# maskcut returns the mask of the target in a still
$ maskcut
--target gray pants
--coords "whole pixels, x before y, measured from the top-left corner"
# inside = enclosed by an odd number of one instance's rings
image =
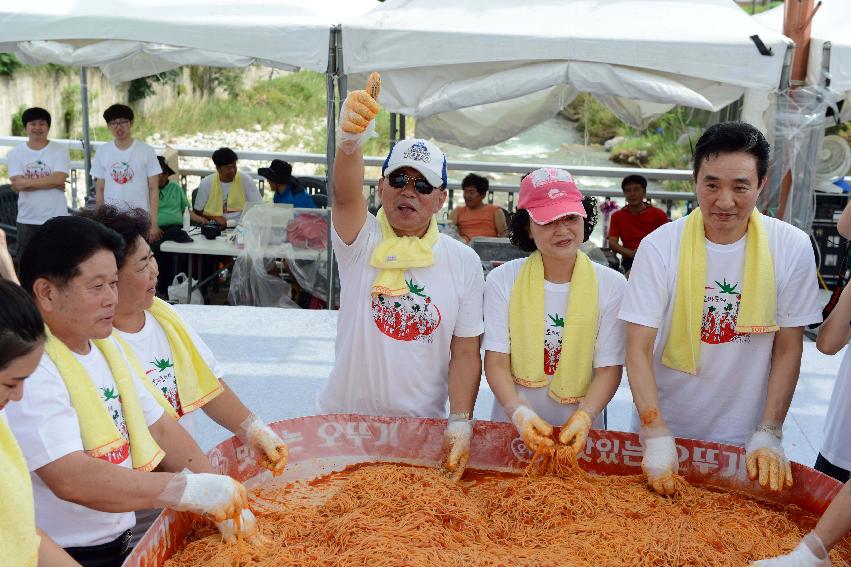
[[[32,237],[41,227],[41,225],[25,224],[17,223],[17,240],[15,260],[16,267],[20,272],[20,259],[23,251],[26,245]]]
[[[136,546],[163,510],[161,509],[149,509],[149,510],[135,511],[136,519],[136,525],[132,530],[133,534],[130,545],[132,549]]]

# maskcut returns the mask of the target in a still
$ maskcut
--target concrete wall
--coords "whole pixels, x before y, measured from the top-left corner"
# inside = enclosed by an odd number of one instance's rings
[[[12,117],[23,107],[38,106],[46,108],[52,115],[51,136],[56,138],[68,136],[64,125],[62,100],[63,92],[76,92],[75,101],[79,110],[79,89],[80,81],[78,68],[69,68],[67,72],[51,71],[49,67],[21,69],[10,76],[0,77],[0,136],[12,136]],[[108,81],[97,68],[88,70],[90,122],[93,126],[103,125],[102,112],[113,103],[127,103],[129,82],[115,85]],[[200,100],[204,94],[195,91],[191,81],[189,68],[182,68],[182,75],[178,81],[164,84],[153,82],[154,94],[135,103],[135,110],[145,113],[167,107],[175,102],[179,96]],[[245,87],[283,73],[278,70],[257,66],[252,66],[244,70],[243,81]],[[216,95],[224,97],[224,92]]]

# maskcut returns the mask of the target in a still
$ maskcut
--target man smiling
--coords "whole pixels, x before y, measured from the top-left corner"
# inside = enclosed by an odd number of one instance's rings
[[[770,145],[755,127],[741,122],[726,122],[710,127],[696,144],[693,173],[699,207],[686,217],[661,227],[644,239],[636,255],[619,317],[627,322],[627,370],[637,411],[632,426],[641,429],[644,452],[643,468],[653,489],[666,495],[675,491],[674,476],[679,466],[673,435],[746,446],[748,475],[776,492],[792,484],[791,471],[782,447],[782,427],[797,383],[803,346],[803,326],[821,320],[813,253],[807,234],[785,222],[762,215],[754,206],[765,183]]]
[[[364,166],[361,146],[378,111],[376,100],[366,91],[351,92],[341,112],[341,143],[335,160],[332,217],[332,239],[340,269],[341,297],[335,367],[317,401],[321,412],[443,417],[448,396],[450,417],[445,438],[444,465],[454,478],[460,477],[466,465],[472,428],[471,416],[481,375],[479,338],[483,330],[482,302],[483,274],[477,255],[463,244],[438,233],[434,216],[446,201],[446,159],[438,147],[425,140],[410,139],[397,142],[385,160],[377,191],[383,208],[375,216],[369,213],[363,192]]]

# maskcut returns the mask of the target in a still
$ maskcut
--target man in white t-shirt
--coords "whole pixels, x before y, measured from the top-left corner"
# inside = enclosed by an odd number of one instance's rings
[[[30,380],[22,401],[7,410],[9,423],[19,442],[31,472],[38,526],[83,565],[119,566],[129,551],[128,543],[135,521],[134,510],[168,506],[214,517],[226,538],[233,535],[233,522],[226,519],[240,513],[247,536],[255,528],[243,487],[228,477],[216,475],[208,460],[184,429],[161,408],[136,377],[117,343],[110,337],[116,302],[117,257],[123,254],[123,241],[116,233],[88,219],[66,215],[47,221],[34,237],[23,256],[21,266],[22,286],[33,295],[50,333],[42,361]],[[163,472],[148,472],[158,465]],[[187,468],[194,472],[174,474]]]
[[[223,228],[227,228],[227,221],[236,222],[240,219],[245,203],[262,201],[256,184],[248,174],[238,171],[237,164],[238,156],[232,149],[224,147],[216,150],[212,155],[216,172],[202,179],[197,190],[193,205],[195,212],[209,220],[214,220]],[[211,195],[217,197],[211,200]]]
[[[22,121],[27,133],[27,141],[11,150],[7,157],[11,187],[18,195],[17,232],[17,242],[18,258],[32,235],[44,222],[53,217],[67,214],[68,210],[65,193],[65,184],[70,168],[70,160],[67,148],[47,138],[51,124],[51,116],[46,109],[35,107],[23,111]]]
[[[108,203],[122,209],[141,208],[150,214],[152,222],[149,240],[156,241],[161,235],[158,225],[159,192],[158,179],[162,170],[153,148],[147,144],[132,137],[134,114],[130,107],[120,104],[114,104],[105,110],[103,116],[113,136],[113,141],[103,145],[97,151],[92,162],[91,174],[96,180],[96,203],[98,207]]]
[[[437,232],[434,216],[446,200],[446,160],[439,148],[426,140],[408,139],[396,143],[385,161],[377,193],[383,206],[376,217],[368,212],[363,190],[364,172],[362,149],[366,127],[378,113],[378,104],[366,91],[355,91],[348,96],[341,113],[341,141],[335,160],[332,217],[332,241],[340,270],[341,296],[334,369],[317,399],[319,412],[443,418],[448,396],[450,416],[445,438],[443,464],[452,477],[460,477],[466,464],[472,428],[471,417],[481,375],[480,336],[483,331],[482,300],[483,274],[478,256],[469,247]]]
[[[803,346],[803,326],[820,320],[814,258],[807,234],[786,223],[754,212],[757,198],[765,185],[769,146],[762,134],[750,124],[729,121],[708,128],[695,147],[694,176],[699,207],[687,217],[661,227],[643,240],[634,262],[619,316],[627,325],[627,370],[637,411],[632,426],[641,430],[644,449],[643,469],[655,491],[672,494],[678,463],[673,435],[746,446],[748,474],[762,485],[776,491],[791,485],[791,473],[782,448],[782,426],[797,383]],[[744,322],[757,308],[761,308],[762,323]],[[705,269],[705,281],[692,281],[690,276]],[[685,356],[695,366],[685,369],[679,361]],[[685,292],[690,289],[700,289],[692,295]]]

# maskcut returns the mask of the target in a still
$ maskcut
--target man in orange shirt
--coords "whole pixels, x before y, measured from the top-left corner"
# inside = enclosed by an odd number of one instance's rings
[[[647,180],[641,175],[629,175],[622,180],[622,188],[626,202],[626,206],[612,215],[608,238],[610,248],[615,252],[621,254],[623,271],[629,273],[636,252],[642,239],[660,226],[670,221],[664,211],[649,204],[646,199]]]
[[[489,181],[485,178],[471,173],[466,176],[462,182],[464,200],[466,206],[453,209],[448,218],[457,226],[458,232],[466,243],[477,237],[494,237],[507,235],[507,225],[505,215],[500,207],[484,203],[484,199],[489,189]]]

